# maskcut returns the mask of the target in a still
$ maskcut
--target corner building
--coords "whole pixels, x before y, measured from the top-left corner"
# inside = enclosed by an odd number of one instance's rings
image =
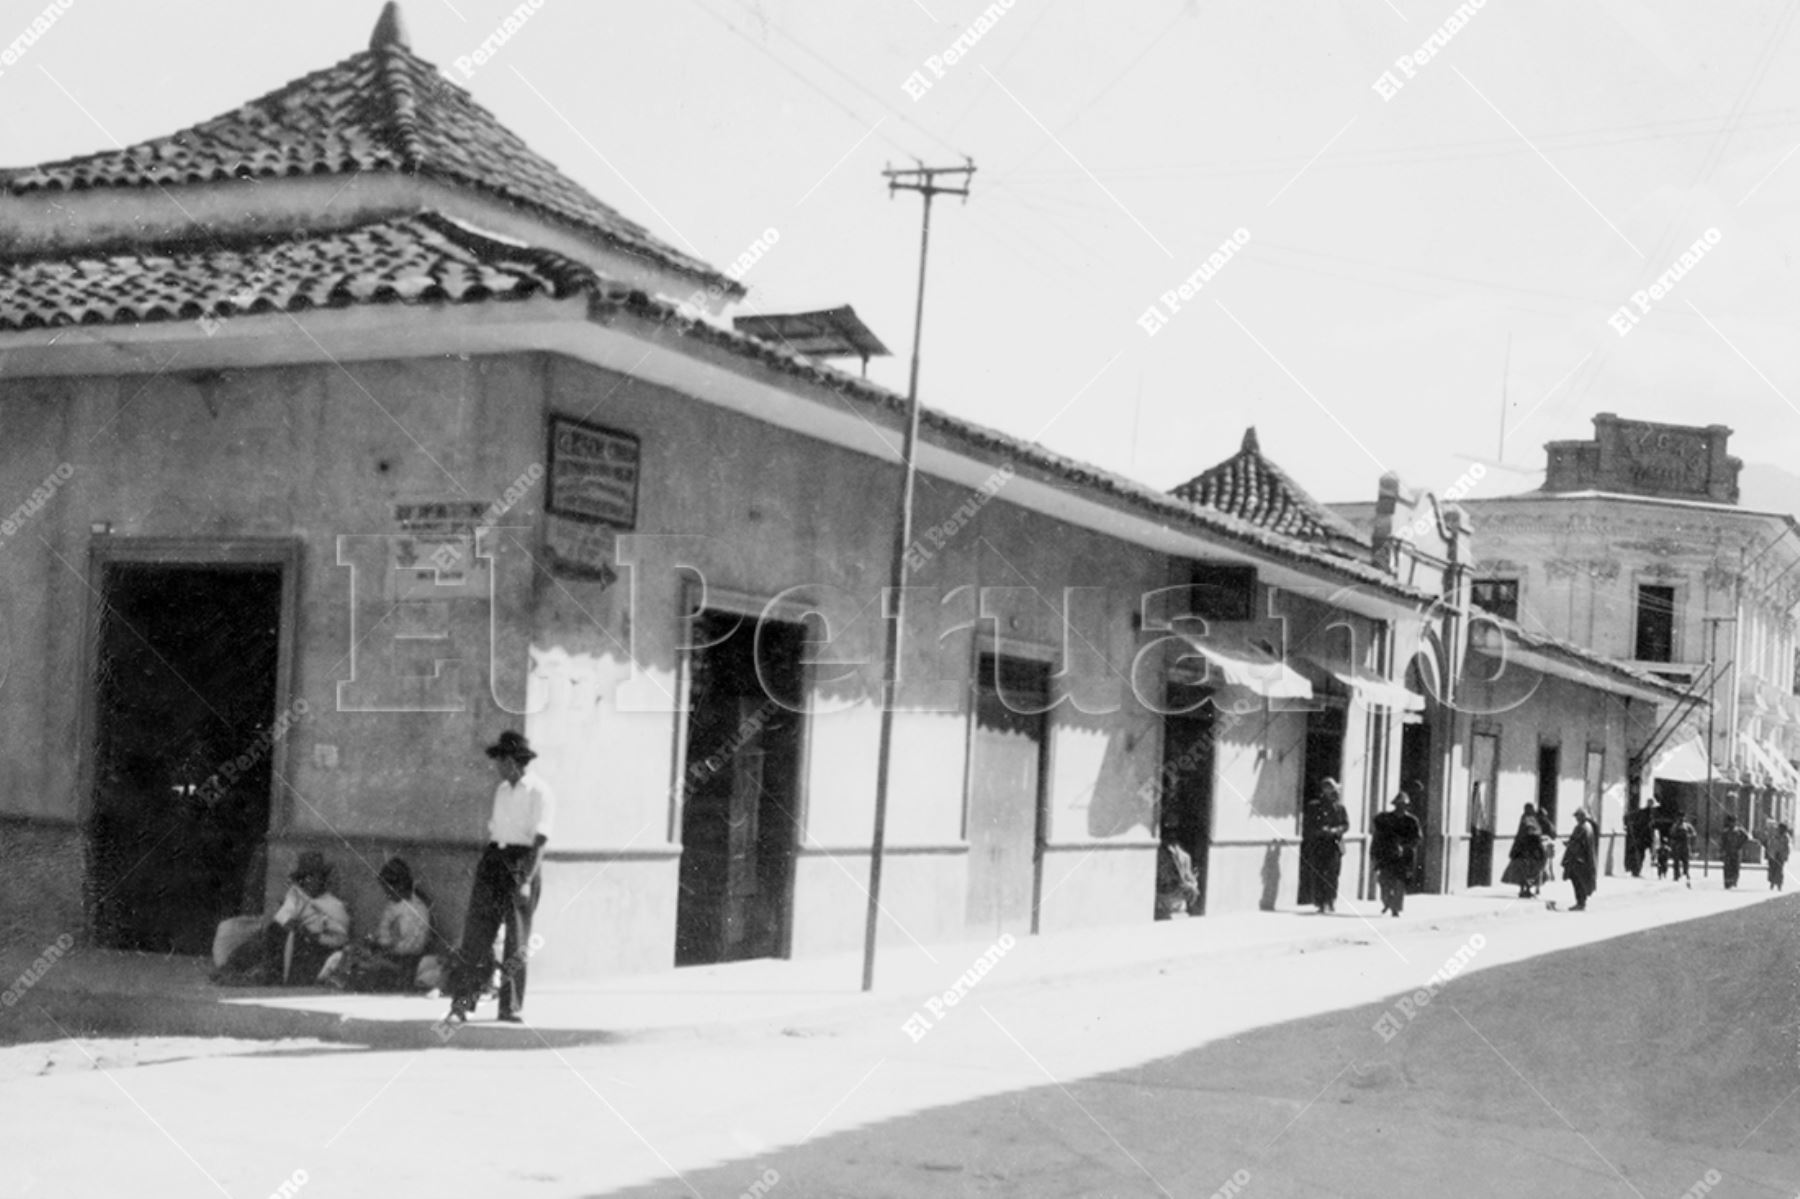
[[[697,292],[729,305],[742,289],[583,190],[412,51],[392,4],[365,51],[169,137],[0,175],[0,496],[26,497],[54,476],[55,492],[0,551],[7,685],[0,693],[0,904],[20,936],[74,931],[89,946],[201,954],[219,917],[268,902],[302,850],[327,852],[361,931],[380,909],[375,870],[393,852],[412,861],[447,936],[457,931],[494,784],[481,750],[501,727],[522,727],[559,797],[534,971],[568,980],[682,964],[844,952],[859,946],[871,840],[886,569],[899,487],[900,397],[773,343],[680,312]],[[1415,703],[1395,681],[1434,594],[1298,532],[1104,473],[1009,435],[926,411],[917,527],[958,526],[928,550],[908,596],[883,892],[885,943],[945,941],[1151,919],[1159,811],[1171,807],[1207,876],[1208,911],[1293,902],[1300,800],[1325,772],[1342,775],[1352,810],[1365,814],[1400,768],[1394,713]]]

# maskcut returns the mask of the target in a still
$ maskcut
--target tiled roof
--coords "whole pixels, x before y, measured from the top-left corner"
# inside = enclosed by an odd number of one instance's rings
[[[1224,512],[1281,535],[1312,543],[1340,555],[1366,560],[1370,552],[1369,542],[1347,521],[1318,502],[1278,466],[1262,455],[1254,428],[1247,430],[1239,453],[1172,490],[1175,495],[1190,502]]]
[[[472,188],[567,223],[630,252],[742,295],[742,288],[702,262],[672,248],[562,174],[460,88],[410,51],[393,12],[385,13],[370,48],[227,113],[178,132],[120,149],[0,173],[0,186],[13,193],[100,188],[134,188],[318,174],[348,175],[366,171],[417,174]]]
[[[384,303],[460,303],[588,294],[592,318],[623,311],[670,328],[676,334],[839,394],[844,399],[903,414],[907,400],[895,392],[782,346],[683,315],[679,307],[607,280],[568,258],[482,233],[438,214],[422,213],[276,242],[225,246],[199,241],[152,247],[129,245],[0,262],[0,332],[70,325],[117,325]],[[1033,442],[935,410],[923,409],[922,424],[962,450],[1034,468],[1065,486],[1114,501],[1138,516],[1214,536],[1271,559],[1313,570],[1422,606],[1434,599],[1360,559],[1336,555],[1307,542],[1045,449]]]
[[[151,247],[135,245],[66,252],[55,256],[0,260],[0,330],[80,324],[110,325],[346,306],[365,303],[462,303],[547,296],[554,298],[604,290],[594,272],[563,256],[497,239],[437,214],[419,213],[311,235],[293,234],[276,241],[226,245],[197,240]]]

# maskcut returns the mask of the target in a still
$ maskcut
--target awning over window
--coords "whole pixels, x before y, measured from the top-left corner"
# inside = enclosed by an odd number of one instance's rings
[[[1247,641],[1223,639],[1211,634],[1179,634],[1193,655],[1203,659],[1208,666],[1209,680],[1216,685],[1240,687],[1268,698],[1311,699],[1314,691],[1308,680],[1279,658],[1272,647]]]
[[[1353,702],[1372,708],[1387,708],[1405,712],[1423,712],[1426,707],[1425,698],[1401,684],[1390,681],[1365,668],[1336,666],[1323,663],[1314,664],[1332,678],[1348,692]]]
[[[1677,782],[1706,782],[1709,776],[1708,756],[1699,736],[1695,735],[1667,748],[1658,755],[1652,767],[1651,773],[1654,778]]]

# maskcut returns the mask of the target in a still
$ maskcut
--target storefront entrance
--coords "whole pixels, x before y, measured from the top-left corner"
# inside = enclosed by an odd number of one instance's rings
[[[1489,732],[1476,732],[1472,735],[1470,758],[1470,799],[1469,803],[1470,841],[1467,887],[1482,887],[1492,885],[1495,838],[1495,798],[1498,779],[1499,739],[1497,734]]]
[[[1432,810],[1430,783],[1432,757],[1432,737],[1426,714],[1408,714],[1401,735],[1400,775],[1401,789],[1407,793],[1409,810],[1420,823],[1421,837],[1407,885],[1409,894],[1431,891],[1428,881],[1437,865],[1438,854],[1435,843],[1437,816]]]
[[[693,652],[690,663],[687,744],[684,768],[675,962],[677,966],[785,956],[788,950],[801,773],[803,627],[799,625],[707,610],[693,620]]]
[[[1347,720],[1347,712],[1340,697],[1331,697],[1319,700],[1320,706],[1306,713],[1306,751],[1299,801],[1302,821],[1301,832],[1303,846],[1316,834],[1322,811],[1318,801],[1323,794],[1322,784],[1329,778],[1341,783]],[[1314,895],[1315,879],[1307,863],[1313,859],[1307,858],[1298,871],[1296,903],[1303,908],[1319,902]]]
[[[1165,813],[1165,822],[1174,824],[1177,841],[1190,856],[1200,894],[1186,909],[1191,916],[1204,913],[1213,793],[1215,707],[1211,690],[1173,682],[1168,685],[1166,703],[1169,712],[1163,716],[1163,761],[1160,777],[1160,797]]]
[[[102,564],[94,703],[97,750],[89,822],[89,914],[97,944],[110,948],[182,954],[209,953],[217,923],[243,906],[259,907],[264,886],[262,846],[269,828],[283,608],[283,575],[281,565],[193,565],[115,561]]]

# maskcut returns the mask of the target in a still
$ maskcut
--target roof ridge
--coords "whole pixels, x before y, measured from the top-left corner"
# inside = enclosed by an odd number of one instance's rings
[[[388,43],[364,52],[375,59],[377,66],[377,80],[389,124],[382,131],[400,155],[402,171],[415,174],[427,165],[427,157],[419,128],[419,104],[408,60],[419,62],[402,43]]]
[[[386,174],[430,179],[579,232],[581,237],[683,277],[718,285],[728,296],[743,296],[744,287],[692,253],[670,243],[587,188],[530,145],[481,102],[391,32],[371,39],[372,45],[171,133],[45,162],[0,169],[0,191],[11,194],[192,185],[322,175]]]
[[[1330,510],[1262,451],[1253,426],[1246,431],[1238,452],[1170,490],[1172,495],[1187,502],[1219,510],[1276,531],[1285,526],[1300,526],[1286,535],[1329,545],[1333,541],[1345,542],[1365,552],[1371,544],[1350,523]]]

